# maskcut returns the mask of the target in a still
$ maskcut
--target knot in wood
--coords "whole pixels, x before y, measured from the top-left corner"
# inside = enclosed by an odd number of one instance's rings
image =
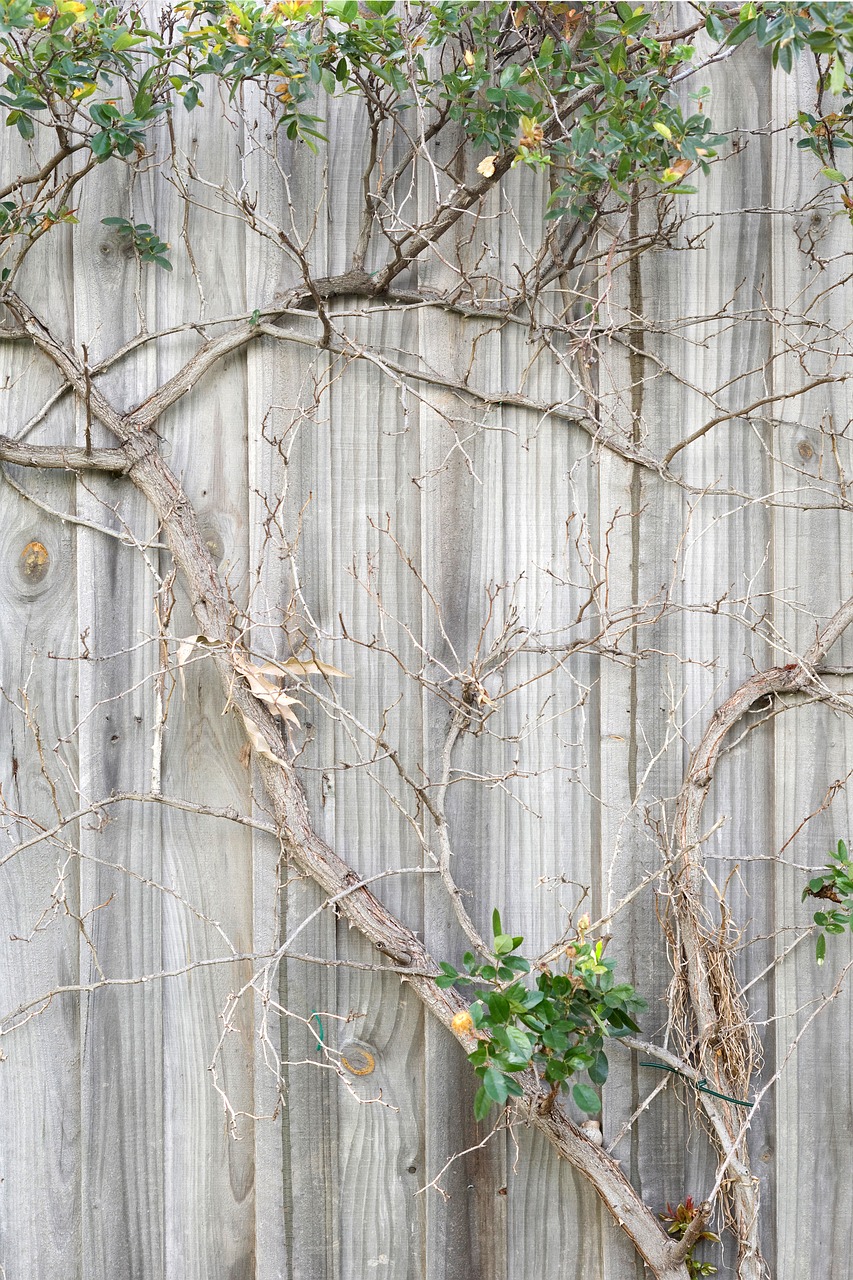
[[[375,1058],[372,1052],[362,1045],[352,1042],[343,1046],[340,1059],[342,1066],[351,1074],[355,1076],[365,1076],[371,1074],[375,1068]]]
[[[40,582],[48,572],[50,557],[48,550],[41,541],[33,540],[26,545],[21,553],[19,563],[19,569],[23,577],[32,582]]]

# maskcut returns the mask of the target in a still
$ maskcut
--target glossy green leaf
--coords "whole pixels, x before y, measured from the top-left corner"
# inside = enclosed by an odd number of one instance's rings
[[[593,1083],[600,1086],[605,1084],[608,1077],[609,1067],[607,1058],[603,1051],[599,1051],[596,1056],[594,1063],[588,1069],[588,1074]]]
[[[706,19],[705,28],[709,36],[713,39],[721,43],[725,40],[725,30],[719,18],[714,14],[709,14]]]
[[[601,1102],[596,1092],[589,1086],[582,1084],[575,1084],[572,1089],[572,1096],[577,1106],[583,1111],[589,1114],[598,1114],[601,1110]]]
[[[493,1101],[501,1105],[506,1101],[508,1094],[507,1082],[504,1073],[491,1065],[486,1070],[483,1076],[483,1087],[488,1097]]]

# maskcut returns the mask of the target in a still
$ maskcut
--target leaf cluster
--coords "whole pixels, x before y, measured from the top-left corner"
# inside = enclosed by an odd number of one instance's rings
[[[134,224],[125,218],[113,216],[101,219],[104,225],[115,227],[119,235],[128,238],[142,263],[153,263],[166,270],[172,271],[172,265],[166,256],[170,248],[170,244],[162,242],[149,223]]]
[[[705,111],[706,88],[682,101],[673,81],[689,72],[696,51],[690,31],[680,39],[655,25],[650,7],[625,2],[583,5],[499,0],[432,0],[405,6],[382,0],[184,0],[162,11],[157,29],[145,24],[139,10],[96,0],[0,0],[0,57],[6,76],[0,87],[0,110],[26,141],[40,128],[54,132],[59,148],[89,149],[93,164],[116,158],[131,163],[149,151],[148,134],[179,100],[189,111],[199,107],[211,79],[234,97],[249,83],[257,85],[287,137],[315,149],[325,136],[324,98],[353,93],[363,99],[374,127],[390,126],[414,105],[460,124],[472,148],[490,149],[475,167],[481,175],[493,176],[498,161],[550,171],[548,219],[593,219],[608,194],[626,202],[643,182],[672,194],[690,193],[690,171],[706,171],[724,143]],[[708,8],[704,31],[723,46],[735,47],[749,40],[769,50],[773,64],[788,73],[804,52],[818,58],[822,87],[835,95],[834,111],[800,113],[801,145],[814,151],[852,217],[853,201],[835,152],[853,145],[853,3],[767,4],[749,0],[733,15],[728,5]],[[18,213],[6,219],[7,233],[43,210],[26,208],[22,198]]]
[[[46,113],[47,125],[86,133],[96,159],[103,160],[114,151],[126,158],[141,143],[146,129],[167,107],[151,92],[158,70],[149,61],[163,57],[163,46],[156,33],[144,25],[139,12],[112,5],[98,5],[77,0],[58,0],[46,5],[23,0],[0,0],[0,58],[8,73],[0,95],[0,104],[7,108],[6,125],[14,125],[25,140],[32,139],[40,113]],[[134,110],[121,114],[114,105],[121,88],[130,89]],[[96,93],[108,99],[87,114],[82,105]]]
[[[650,14],[627,3],[591,7],[581,20],[571,5],[508,5],[502,0],[457,0],[401,8],[386,0],[291,0],[287,3],[260,3],[256,0],[185,0],[170,11],[158,32],[145,27],[138,12],[81,0],[0,0],[0,55],[7,71],[0,102],[24,139],[32,138],[42,113],[85,138],[98,162],[144,149],[145,134],[178,96],[190,111],[201,103],[206,77],[221,82],[233,97],[246,82],[259,83],[287,136],[315,148],[324,135],[317,94],[357,93],[364,97],[376,118],[392,118],[418,102],[461,123],[474,147],[483,145],[533,167],[554,167],[556,178],[549,216],[591,216],[602,183],[627,200],[632,184],[650,179],[665,186],[679,181],[693,163],[705,168],[721,141],[701,111],[685,118],[669,81],[674,71],[693,56],[693,47],[650,36]]]
[[[532,988],[523,981],[531,971],[530,962],[518,953],[524,937],[504,934],[498,910],[493,915],[493,953],[485,963],[478,962],[472,952],[465,953],[462,972],[444,961],[436,984],[445,989],[455,984],[477,986],[469,1013],[480,1042],[468,1057],[482,1083],[474,1099],[475,1118],[484,1119],[493,1104],[501,1105],[523,1092],[518,1075],[532,1065],[550,1087],[552,1098],[575,1077],[585,1073],[591,1083],[573,1083],[571,1091],[575,1104],[587,1114],[597,1114],[602,1106],[595,1086],[603,1086],[609,1073],[604,1040],[640,1030],[632,1015],[648,1007],[630,984],[615,982],[615,961],[604,956],[605,943],[585,941],[583,929],[563,953],[564,966],[558,971],[541,965]]]
[[[849,858],[846,843],[839,839],[836,852],[829,854],[829,860],[825,873],[811,879],[801,895],[804,902],[808,896],[835,903],[831,908],[818,910],[814,914],[814,921],[821,931],[816,941],[816,955],[818,964],[823,964],[826,950],[826,934],[841,934],[849,927],[853,932],[853,861]]]
[[[665,1211],[659,1214],[660,1220],[667,1224],[667,1233],[681,1240],[698,1211],[692,1197],[688,1196],[685,1200],[674,1207],[667,1202]],[[688,1252],[685,1262],[690,1278],[709,1276],[717,1273],[717,1268],[708,1262],[702,1262],[692,1256],[695,1245]],[[696,1244],[703,1240],[719,1242],[719,1236],[708,1230],[702,1230],[696,1240]]]

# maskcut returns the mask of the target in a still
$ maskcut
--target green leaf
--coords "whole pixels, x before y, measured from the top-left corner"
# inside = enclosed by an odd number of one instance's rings
[[[111,142],[110,135],[106,132],[100,132],[91,139],[90,145],[92,152],[98,160],[103,160],[107,158],[111,151]]]
[[[721,43],[725,40],[725,30],[719,18],[713,14],[709,14],[706,20],[705,27],[708,34],[713,39]]]
[[[589,1086],[582,1084],[577,1084],[573,1086],[572,1093],[573,1098],[579,1109],[589,1114],[598,1114],[601,1110],[601,1102],[595,1091]]]
[[[533,1038],[529,1035],[516,1027],[511,1026],[507,1028],[507,1035],[515,1051],[520,1058],[527,1062],[533,1054],[534,1044]]]
[[[825,959],[826,945],[826,939],[824,934],[819,934],[816,945],[816,957],[818,965],[822,965]]]
[[[542,1032],[541,1039],[542,1044],[547,1048],[551,1049],[558,1053],[564,1053],[568,1047],[569,1042],[568,1037],[564,1032],[557,1031],[553,1028],[548,1028]]]
[[[844,184],[848,181],[843,174],[839,170],[832,168],[822,168],[821,173],[831,181]]]
[[[113,44],[113,49],[120,52],[128,49],[143,42],[144,37],[132,35],[129,31],[118,35]]]
[[[500,914],[497,908],[493,909],[492,922],[492,930],[495,937],[501,936],[503,933]]]
[[[508,1096],[515,1097],[519,1097],[523,1095],[523,1087],[519,1081],[511,1075],[505,1078],[506,1087]]]
[[[652,126],[658,133],[668,141],[672,141],[672,131],[667,125],[661,122],[655,121]]]
[[[756,24],[754,19],[750,18],[738,23],[735,27],[729,34],[727,38],[727,44],[731,46],[736,46],[742,43],[753,34]]]
[[[537,62],[540,67],[545,68],[549,62],[553,59],[555,48],[555,43],[553,37],[548,34],[542,42],[540,48]]]
[[[34,128],[33,121],[26,115],[21,114],[17,116],[15,123],[21,137],[26,140],[32,139],[34,135]]]
[[[594,1062],[588,1069],[588,1074],[593,1083],[600,1086],[605,1084],[608,1076],[609,1066],[607,1058],[603,1051],[599,1051]]]
[[[504,1105],[509,1093],[506,1076],[494,1066],[489,1066],[483,1077],[483,1087],[488,1097],[494,1102]]]
[[[509,1003],[505,996],[499,992],[493,992],[488,995],[487,1000],[490,1015],[496,1022],[501,1023],[506,1022],[510,1014],[510,1008]]]
[[[474,1101],[474,1114],[476,1122],[482,1121],[488,1114],[492,1105],[492,1101],[488,1096],[483,1085],[477,1091]]]

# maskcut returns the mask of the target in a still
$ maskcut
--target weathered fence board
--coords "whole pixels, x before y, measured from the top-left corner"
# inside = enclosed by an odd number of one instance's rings
[[[538,954],[584,912],[612,919],[612,952],[650,1003],[643,1033],[662,1044],[670,970],[654,894],[685,765],[715,707],[755,670],[794,660],[848,592],[853,559],[844,504],[830,501],[850,462],[847,386],[828,386],[721,423],[679,456],[687,488],[598,448],[579,421],[594,383],[604,426],[662,455],[713,416],[802,386],[808,376],[780,319],[796,304],[803,344],[824,345],[823,374],[849,355],[840,289],[849,261],[850,223],[810,204],[815,173],[783,131],[747,135],[792,118],[814,85],[772,79],[763,54],[708,70],[720,127],[744,130],[742,150],[704,180],[675,239],[608,273],[580,267],[548,285],[553,318],[589,303],[589,339],[563,352],[556,334],[490,318],[488,282],[528,270],[540,245],[545,180],[517,171],[417,266],[424,292],[452,286],[458,263],[483,279],[480,315],[435,306],[342,299],[329,306],[331,342],[305,310],[276,318],[291,340],[263,337],[213,370],[157,426],[258,660],[306,652],[347,672],[348,681],[316,677],[293,739],[317,832],[365,878],[389,873],[376,892],[441,957],[458,963],[467,946],[436,868],[445,812],[453,871],[476,929],[487,936],[494,906]],[[178,645],[198,630],[153,516],[125,480],[8,471],[42,506],[1,483],[0,549],[2,782],[9,848],[66,815],[127,791],[137,797],[93,811],[0,867],[3,1012],[45,996],[9,1037],[0,1070],[0,1274],[7,1280],[351,1280],[581,1280],[643,1273],[589,1187],[535,1131],[474,1124],[474,1079],[456,1042],[428,1019],[406,983],[284,862],[248,751],[202,643],[180,664]],[[365,125],[346,99],[333,105],[322,160],[273,135],[262,104],[175,116],[175,164],[192,163],[183,194],[152,171],[128,186],[105,167],[80,205],[80,226],[48,235],[32,253],[21,287],[93,367],[140,331],[175,330],[99,376],[99,385],[126,410],[177,370],[218,317],[260,313],[298,281],[276,243],[276,226],[306,245],[317,275],[346,270],[359,232]],[[808,867],[850,826],[844,788],[853,742],[843,705],[757,711],[719,766],[704,815],[709,919],[722,889],[750,944],[735,962],[763,1042],[756,1095],[780,1072],[752,1123],[753,1171],[761,1183],[763,1251],[778,1280],[826,1274],[849,1280],[850,1003],[847,989],[796,1038],[850,953],[817,970],[811,940],[784,954],[811,917],[799,900]],[[696,1114],[696,1090],[645,1067],[642,1055],[614,1045],[604,1099],[603,1132],[632,1182],[656,1208],[711,1190],[716,1160]],[[5,346],[3,431],[13,436],[58,387],[57,376],[21,343]],[[101,219],[134,211],[172,241],[175,273],[152,278]],[[66,395],[29,439],[113,443]],[[575,655],[572,643],[594,632],[593,592],[606,575],[612,628]],[[476,729],[454,740],[450,691],[463,685]],[[413,210],[434,198],[425,164],[410,195]],[[550,414],[499,401],[505,391],[554,407]],[[596,244],[607,259],[618,226],[604,221]],[[653,208],[623,214],[650,231]],[[849,637],[828,658],[842,668]],[[6,167],[26,162],[7,142]],[[734,1276],[730,1245],[718,1274]]]

